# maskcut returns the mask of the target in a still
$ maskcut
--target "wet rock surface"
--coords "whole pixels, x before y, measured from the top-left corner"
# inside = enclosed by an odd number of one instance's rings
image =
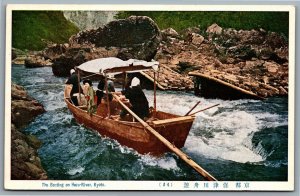
[[[41,143],[35,136],[31,135],[26,135],[19,130],[21,128],[27,124],[37,116],[45,111],[42,105],[37,102],[33,98],[29,97],[23,87],[12,83],[12,98],[11,107],[12,107],[11,118],[11,178],[13,180],[42,180],[48,178],[46,173],[41,164],[40,158],[38,157],[37,150],[41,145]]]

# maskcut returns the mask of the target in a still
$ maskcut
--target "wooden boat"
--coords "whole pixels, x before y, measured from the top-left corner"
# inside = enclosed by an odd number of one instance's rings
[[[78,123],[97,131],[102,135],[117,140],[120,144],[134,149],[141,154],[149,153],[154,155],[158,155],[171,150],[151,133],[139,122],[132,122],[132,120],[118,120],[117,115],[122,107],[116,102],[118,108],[114,113],[110,112],[113,116],[106,114],[94,114],[90,115],[84,107],[73,105],[69,96],[70,88],[65,88],[64,99],[69,109]],[[169,142],[178,148],[182,148],[184,145],[192,125],[195,118],[193,115],[187,116],[181,116],[160,111],[155,109],[150,113],[150,117],[147,123]],[[114,67],[114,65],[105,67],[105,71],[109,70],[109,73],[116,73],[117,68],[117,72],[126,70],[131,72],[137,70],[146,69],[148,66],[143,66],[140,61],[137,65],[126,66],[122,69],[120,66]],[[106,108],[107,105],[101,103],[98,107]],[[100,66],[101,62],[97,62],[97,66]],[[95,65],[93,62],[90,66]],[[83,70],[87,71],[86,69],[82,68]]]

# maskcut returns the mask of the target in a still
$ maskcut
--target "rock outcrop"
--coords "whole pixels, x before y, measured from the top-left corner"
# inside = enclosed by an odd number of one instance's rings
[[[288,95],[288,44],[284,37],[272,32],[268,33],[262,29],[258,30],[242,30],[238,31],[233,29],[223,29],[215,24],[206,29],[207,35],[200,35],[200,29],[194,28],[190,28],[182,32],[179,36],[175,33],[164,36],[155,59],[160,61],[161,65],[168,67],[175,71],[184,75],[189,72],[200,73],[218,79],[254,93],[261,97],[267,97],[279,95]]]
[[[48,59],[46,60],[43,56],[39,55],[35,55],[33,56],[29,56],[25,59],[24,63],[25,67],[30,68],[47,67],[53,66],[52,65],[52,63],[50,59]]]
[[[11,53],[11,58],[12,64],[21,65],[21,64],[23,65],[25,61],[26,57],[26,53],[24,51],[14,48],[12,48]]]
[[[11,87],[12,87],[11,118],[11,177],[12,180],[42,180],[48,178],[46,173],[41,164],[40,158],[38,157],[37,150],[41,145],[41,142],[35,137],[31,135],[26,135],[18,130],[27,124],[35,117],[45,111],[42,105],[40,104],[32,98],[28,96],[24,88],[13,83]]]
[[[159,44],[161,40],[161,34],[159,29],[151,18],[143,16],[133,16],[126,19],[113,21],[104,26],[97,29],[94,29],[82,31],[77,34],[72,36],[67,44],[55,44],[47,48],[43,51],[45,58],[49,58],[53,63],[52,67],[54,75],[59,76],[68,76],[70,69],[75,67],[86,61],[98,58],[109,57],[117,57],[123,60],[127,60],[131,58],[149,61],[154,58]]]

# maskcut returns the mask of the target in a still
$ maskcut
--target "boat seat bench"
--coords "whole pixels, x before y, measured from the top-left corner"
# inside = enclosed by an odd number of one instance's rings
[[[181,123],[189,122],[194,120],[194,117],[190,116],[183,116],[174,118],[159,120],[153,121],[150,123],[148,124],[154,125],[152,126],[157,127],[169,125]]]

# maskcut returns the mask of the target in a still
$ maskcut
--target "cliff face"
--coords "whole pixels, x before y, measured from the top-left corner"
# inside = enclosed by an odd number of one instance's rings
[[[71,35],[76,34],[79,30],[75,25],[66,19],[61,11],[12,11],[12,47],[24,50],[40,50],[46,47],[48,42],[49,43],[53,42],[58,43],[62,43],[66,42]]]
[[[102,27],[108,23],[114,20],[114,18],[117,13],[118,12],[110,11],[64,11],[63,13],[65,18],[75,24],[80,30],[91,29]]]
[[[46,173],[41,164],[40,158],[38,157],[37,150],[41,145],[41,143],[35,136],[31,135],[26,135],[17,129],[19,129],[27,124],[34,118],[45,111],[42,105],[37,102],[27,95],[26,91],[22,87],[12,83],[12,87],[11,118],[12,123],[11,126],[11,180],[40,180],[48,178]]]

